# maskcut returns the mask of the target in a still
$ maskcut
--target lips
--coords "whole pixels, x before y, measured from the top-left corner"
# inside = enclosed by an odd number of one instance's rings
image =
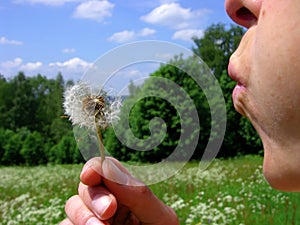
[[[229,62],[228,69],[228,73],[231,79],[235,81],[239,82],[239,80],[236,72],[232,62]]]
[[[231,79],[237,82],[237,83],[232,93],[232,97],[233,103],[235,107],[236,111],[238,111],[240,114],[245,115],[245,113],[243,107],[243,102],[244,96],[246,89],[244,82],[243,82],[241,77],[238,74],[234,67],[232,62],[230,62],[228,66],[228,73]]]
[[[228,66],[228,73],[231,79],[237,82],[239,86],[247,87],[246,86],[246,81],[244,77],[240,76],[240,72],[239,74],[236,68],[232,62],[231,60]]]

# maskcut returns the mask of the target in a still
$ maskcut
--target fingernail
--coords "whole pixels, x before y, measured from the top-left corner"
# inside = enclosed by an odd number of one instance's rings
[[[103,176],[107,179],[114,182],[121,184],[123,184],[127,185],[128,183],[128,175],[122,171],[121,170],[117,165],[115,165],[113,161],[109,160],[104,160],[103,167],[102,166],[103,172]]]
[[[112,201],[112,200],[109,196],[105,195],[98,195],[92,200],[92,204],[94,208],[94,211],[101,217],[105,212],[105,211],[109,206]]]
[[[89,220],[88,218],[88,222],[87,220],[86,225],[102,225],[102,223],[100,223],[100,222],[97,218],[93,217],[92,216]]]
[[[83,166],[82,170],[80,174],[80,178],[82,175],[82,174],[86,173],[85,172],[89,167],[89,165],[84,165],[84,168]]]

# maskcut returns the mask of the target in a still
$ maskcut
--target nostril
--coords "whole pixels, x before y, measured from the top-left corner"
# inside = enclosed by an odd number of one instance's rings
[[[245,7],[241,7],[240,9],[236,11],[236,17],[240,20],[248,22],[250,21],[253,22],[251,21],[256,21],[257,19],[255,15],[248,9]]]

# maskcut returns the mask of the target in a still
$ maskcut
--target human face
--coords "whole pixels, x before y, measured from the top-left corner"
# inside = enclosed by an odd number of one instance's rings
[[[231,56],[228,71],[231,77],[238,82],[233,92],[233,99],[234,105],[237,111],[249,118],[261,137],[264,147],[264,163],[263,168],[265,177],[271,186],[277,189],[287,191],[300,191],[300,0],[225,0],[225,7],[228,14],[234,21],[248,29],[239,46],[235,53]]]

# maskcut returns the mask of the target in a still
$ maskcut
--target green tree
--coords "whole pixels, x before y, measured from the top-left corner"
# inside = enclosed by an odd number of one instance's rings
[[[63,111],[63,95],[65,84],[62,74],[58,74],[55,79],[49,79],[41,74],[31,77],[26,77],[23,72],[19,72],[14,78],[6,79],[0,74],[0,118],[1,122],[0,127],[4,129],[9,136],[1,144],[1,151],[0,155],[3,163],[7,164],[20,164],[25,163],[29,164],[30,158],[36,155],[42,160],[31,162],[34,164],[44,163],[46,161],[45,157],[40,157],[43,152],[47,151],[48,146],[56,145],[65,136],[69,137],[72,130],[70,122],[66,119],[62,119]],[[24,130],[30,133],[28,139],[24,138]],[[43,139],[44,145],[39,149],[41,138]],[[73,81],[67,81],[68,85],[73,84]],[[25,147],[18,141],[24,142]],[[36,141],[36,148],[32,145]],[[73,159],[77,161],[81,159]]]
[[[31,82],[32,90],[36,99],[37,103],[36,116],[37,123],[36,124],[35,130],[40,132],[45,136],[49,137],[56,143],[60,140],[62,136],[70,130],[70,123],[66,120],[61,119],[63,112],[62,104],[63,104],[64,81],[62,75],[58,73],[56,79],[48,79],[38,74],[36,77],[31,78]]]
[[[49,155],[48,153],[49,162],[61,164],[67,164],[78,163],[83,161],[83,159],[78,148],[75,140],[74,137],[70,136],[63,136],[59,143],[53,146],[50,150]]]
[[[24,73],[20,72],[17,76],[12,79],[11,84],[14,89],[13,95],[12,106],[8,112],[11,118],[10,122],[10,126],[9,128],[15,131],[19,128],[26,127],[30,130],[34,130],[36,122],[36,113],[37,103],[33,92],[32,91],[32,87],[29,80],[25,77]]]
[[[19,151],[22,145],[20,139],[19,141],[19,136],[12,131],[10,130],[5,130],[5,132],[3,136],[7,139],[2,143],[3,152],[2,157],[1,164],[6,165],[15,165],[19,164],[20,161],[23,161],[20,156]]]
[[[5,129],[0,127],[0,164],[1,164],[3,160],[3,156],[5,151],[5,147],[7,139],[8,139],[7,134]]]
[[[223,71],[227,69],[228,62],[230,57],[235,50],[237,48],[244,33],[244,29],[239,26],[232,25],[227,30],[225,24],[220,23],[218,24],[214,24],[210,26],[206,29],[202,38],[194,38],[193,40],[196,46],[192,48],[195,54],[201,57],[204,62],[211,68],[215,75],[215,76],[219,78],[223,72]]]
[[[6,129],[7,129],[11,128],[12,120],[13,120],[10,110],[13,106],[14,92],[15,91],[13,87],[10,82],[9,82],[2,76],[0,76],[0,122],[1,120],[0,126]]]
[[[188,155],[186,151],[191,143],[197,143],[197,127],[198,123],[195,119],[199,117],[201,134],[199,138],[199,143],[197,147],[199,156],[203,151],[208,139],[210,128],[210,119],[208,103],[204,94],[197,83],[189,74],[201,74],[204,70],[203,65],[197,58],[191,57],[183,60],[182,56],[177,56],[166,65],[161,65],[159,69],[150,75],[150,79],[146,81],[142,87],[138,89],[131,87],[131,94],[124,103],[120,116],[120,124],[115,130],[120,136],[121,142],[109,136],[107,147],[112,151],[114,156],[120,156],[120,159],[135,160],[155,162],[164,159],[170,155],[179,144],[183,148],[177,158],[177,160]],[[179,142],[181,135],[187,135]],[[209,72],[206,67],[206,73]],[[194,114],[192,114],[194,105]],[[159,117],[160,120],[154,119]],[[185,150],[182,146],[186,146]],[[202,113],[197,114],[197,111]]]
[[[227,116],[227,124],[225,138],[219,154],[220,157],[232,157],[240,154],[257,153],[262,147],[258,136],[251,125],[249,121],[239,115],[234,108],[231,97],[232,91],[236,83],[230,79],[226,71],[229,59],[231,55],[237,47],[245,31],[241,27],[232,25],[228,28],[223,24],[215,24],[207,28],[203,38],[194,38],[195,46],[192,50],[196,55],[200,56],[214,73],[217,79],[211,83],[211,81],[200,74],[209,74],[198,59],[194,57],[184,59],[180,56],[176,56],[171,60],[169,65],[163,65],[149,77],[158,77],[165,78],[175,83],[186,91],[193,101],[197,109],[200,122],[200,135],[194,158],[199,159],[201,156],[211,134],[211,141],[218,141],[218,134],[211,131],[211,126],[220,126],[211,120],[211,113],[218,114],[218,110],[222,110],[218,96],[210,98],[210,106],[204,92],[214,93],[214,87],[220,85],[226,102]],[[180,98],[180,96],[170,90],[162,83],[155,83],[150,79],[141,87],[137,88],[131,83],[129,87],[130,95],[126,100],[120,114],[120,124],[116,130],[110,129],[107,133],[107,145],[111,153],[119,159],[125,160],[158,161],[170,154],[178,143],[180,132],[182,132],[180,117],[175,108],[162,98],[158,97],[156,93],[159,93],[167,99],[171,99],[175,96]],[[151,142],[136,142],[137,146],[134,145],[135,138],[142,140],[146,140],[152,135],[150,127],[151,120],[156,117],[160,117],[167,124],[167,132],[162,143],[151,151],[135,151],[127,146],[139,148],[141,143],[145,144],[145,149],[151,146]],[[157,121],[151,125],[155,128],[164,130]],[[191,118],[184,121],[192,127],[195,121]],[[182,100],[182,107],[188,109],[193,104],[186,104]],[[204,85],[205,91],[193,80],[195,79]],[[186,74],[199,74],[192,79]],[[143,97],[148,94],[153,92],[153,96]],[[116,138],[115,131],[121,135]],[[123,113],[130,111],[129,117],[127,113]],[[191,141],[187,138],[187,142]],[[127,124],[129,120],[129,127]]]
[[[52,138],[54,142],[54,143],[58,143],[62,137],[66,135],[69,136],[73,136],[69,134],[72,130],[71,122],[67,119],[63,119],[60,117],[64,115],[63,104],[63,96],[65,87],[65,83],[61,74],[59,73],[56,78],[53,84],[52,90],[47,99],[48,110],[48,114],[47,115],[51,118],[51,122],[49,124],[49,134]],[[72,83],[72,82],[68,80],[67,85],[73,84]]]
[[[14,132],[10,130],[6,130],[4,135],[8,138],[7,139],[4,145],[4,153],[2,157],[2,164],[7,165],[17,165],[24,164],[24,158],[22,157],[21,150],[23,146],[24,141],[30,133],[30,131],[26,128],[21,128]]]
[[[52,116],[49,116],[49,109],[48,109],[46,100],[51,91],[50,88],[51,84],[51,80],[49,80],[45,77],[39,74],[35,77],[28,78],[30,82],[31,90],[32,93],[36,101],[36,108],[34,113],[35,113],[36,122],[35,122],[33,130],[37,131],[45,135],[46,127],[50,126],[48,124],[51,122]]]
[[[20,152],[21,155],[25,161],[25,164],[30,165],[35,165],[44,164],[47,162],[46,157],[45,150],[45,146],[44,139],[42,135],[36,131],[32,132],[33,133],[28,134],[26,138],[23,143],[22,148]]]

